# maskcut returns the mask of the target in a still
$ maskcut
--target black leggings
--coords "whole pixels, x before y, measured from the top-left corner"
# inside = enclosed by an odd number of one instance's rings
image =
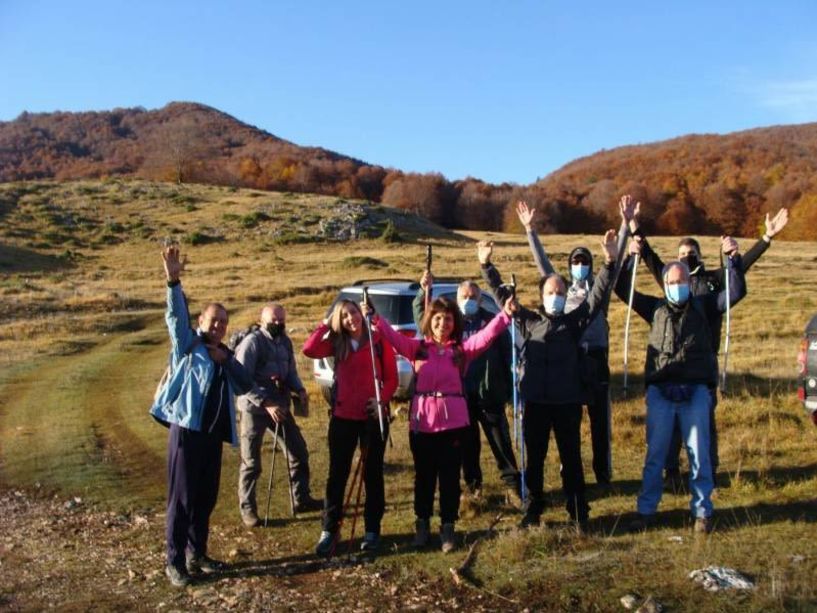
[[[434,494],[439,480],[440,504],[440,517],[442,523],[454,523],[458,517],[460,492],[460,474],[462,459],[462,440],[467,433],[468,427],[432,433],[411,432],[409,438],[415,470],[414,505],[415,514],[418,519],[429,520],[433,512]]]

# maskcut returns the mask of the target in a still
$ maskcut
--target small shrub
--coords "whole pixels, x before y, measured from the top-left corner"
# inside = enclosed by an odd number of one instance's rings
[[[390,243],[394,243],[401,242],[402,239],[396,229],[395,225],[391,219],[389,219],[386,224],[380,237],[383,242]]]
[[[240,220],[241,225],[245,228],[251,228],[256,226],[262,221],[270,220],[270,216],[263,212],[259,211],[255,211],[241,217]]]
[[[378,268],[383,268],[388,267],[387,263],[378,259],[366,256],[351,256],[344,258],[341,264],[344,267],[355,267]]]
[[[192,246],[196,246],[208,244],[220,241],[221,237],[206,234],[206,233],[199,231],[195,231],[185,236],[184,240]]]
[[[223,221],[230,222],[237,221],[241,219],[241,216],[237,214],[233,213],[226,213],[222,215],[222,217]]]

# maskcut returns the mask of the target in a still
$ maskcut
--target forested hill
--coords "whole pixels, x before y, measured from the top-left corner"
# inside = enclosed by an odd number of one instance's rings
[[[792,207],[792,219],[783,237],[817,240],[817,124],[764,128],[726,135],[693,135],[650,144],[621,147],[576,160],[529,187],[509,184],[493,185],[471,178],[451,182],[439,174],[407,173],[370,164],[317,147],[300,147],[202,104],[176,102],[154,111],[137,108],[99,112],[22,114],[15,120],[0,123],[0,182],[47,178],[65,179],[131,176],[169,181],[234,185],[271,190],[315,193],[380,201],[416,212],[446,226],[473,229],[518,229],[511,205],[521,198],[537,207],[540,230],[556,232],[597,232],[616,223],[616,203],[620,194],[629,191],[643,202],[644,214],[651,231],[666,234],[693,233],[756,235],[766,212],[783,206]]]

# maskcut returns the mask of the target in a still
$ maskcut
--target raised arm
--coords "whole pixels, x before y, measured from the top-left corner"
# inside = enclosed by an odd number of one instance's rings
[[[727,269],[729,276],[729,291],[728,298],[730,306],[737,304],[746,294],[746,288],[743,263],[740,255],[727,256],[731,262]],[[727,294],[725,286],[717,295],[717,310],[721,312],[725,312],[727,303]]]
[[[396,353],[405,357],[413,361],[421,343],[418,339],[409,338],[395,331],[389,322],[383,317],[375,315],[374,322],[375,329],[379,332],[385,341],[393,347]],[[366,312],[364,307],[364,314]]]
[[[334,355],[334,345],[329,337],[330,329],[329,325],[324,321],[314,330],[305,342],[302,351],[305,356],[310,358],[317,359],[329,357]]]
[[[534,261],[541,276],[546,276],[555,272],[555,271],[535,231],[532,226],[535,210],[529,208],[526,202],[520,200],[517,204],[516,210],[518,217],[525,230],[528,242]]]
[[[649,244],[641,226],[639,221],[640,213],[640,201],[630,213],[626,219],[630,233],[635,239],[639,247],[637,252],[640,258],[648,269],[659,286],[663,291],[663,271],[664,263],[658,255],[653,250]]]
[[[615,292],[621,301],[628,305],[632,276],[632,272],[634,261],[632,257],[628,255],[624,260],[621,272],[615,285]],[[633,296],[633,308],[647,323],[651,323],[653,312],[660,300],[659,298],[652,296],[646,295],[636,291]]]
[[[414,322],[418,329],[420,328],[425,309],[425,297],[429,286],[433,284],[433,276],[431,272],[427,270],[422,275],[417,293],[412,303],[412,310]]]
[[[194,332],[191,328],[187,303],[184,296],[180,280],[180,276],[184,269],[186,259],[180,259],[179,247],[175,244],[163,248],[162,255],[167,285],[167,309],[165,317],[175,359],[180,359],[193,341]]]
[[[390,343],[386,342],[381,342],[382,349],[381,360],[382,374],[381,372],[382,379],[381,398],[384,403],[388,403],[392,398],[397,389],[399,382],[395,354],[394,350]]]
[[[765,233],[743,256],[743,271],[747,272],[751,267],[770,246],[772,238],[784,228],[788,221],[788,210],[785,208],[781,208],[772,219],[767,212],[765,219]]]

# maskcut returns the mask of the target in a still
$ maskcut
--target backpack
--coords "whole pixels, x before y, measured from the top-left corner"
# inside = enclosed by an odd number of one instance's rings
[[[233,333],[230,337],[227,343],[227,347],[233,352],[235,352],[238,346],[243,340],[246,337],[250,334],[260,329],[261,326],[257,323],[254,323],[249,326],[241,329]]]

